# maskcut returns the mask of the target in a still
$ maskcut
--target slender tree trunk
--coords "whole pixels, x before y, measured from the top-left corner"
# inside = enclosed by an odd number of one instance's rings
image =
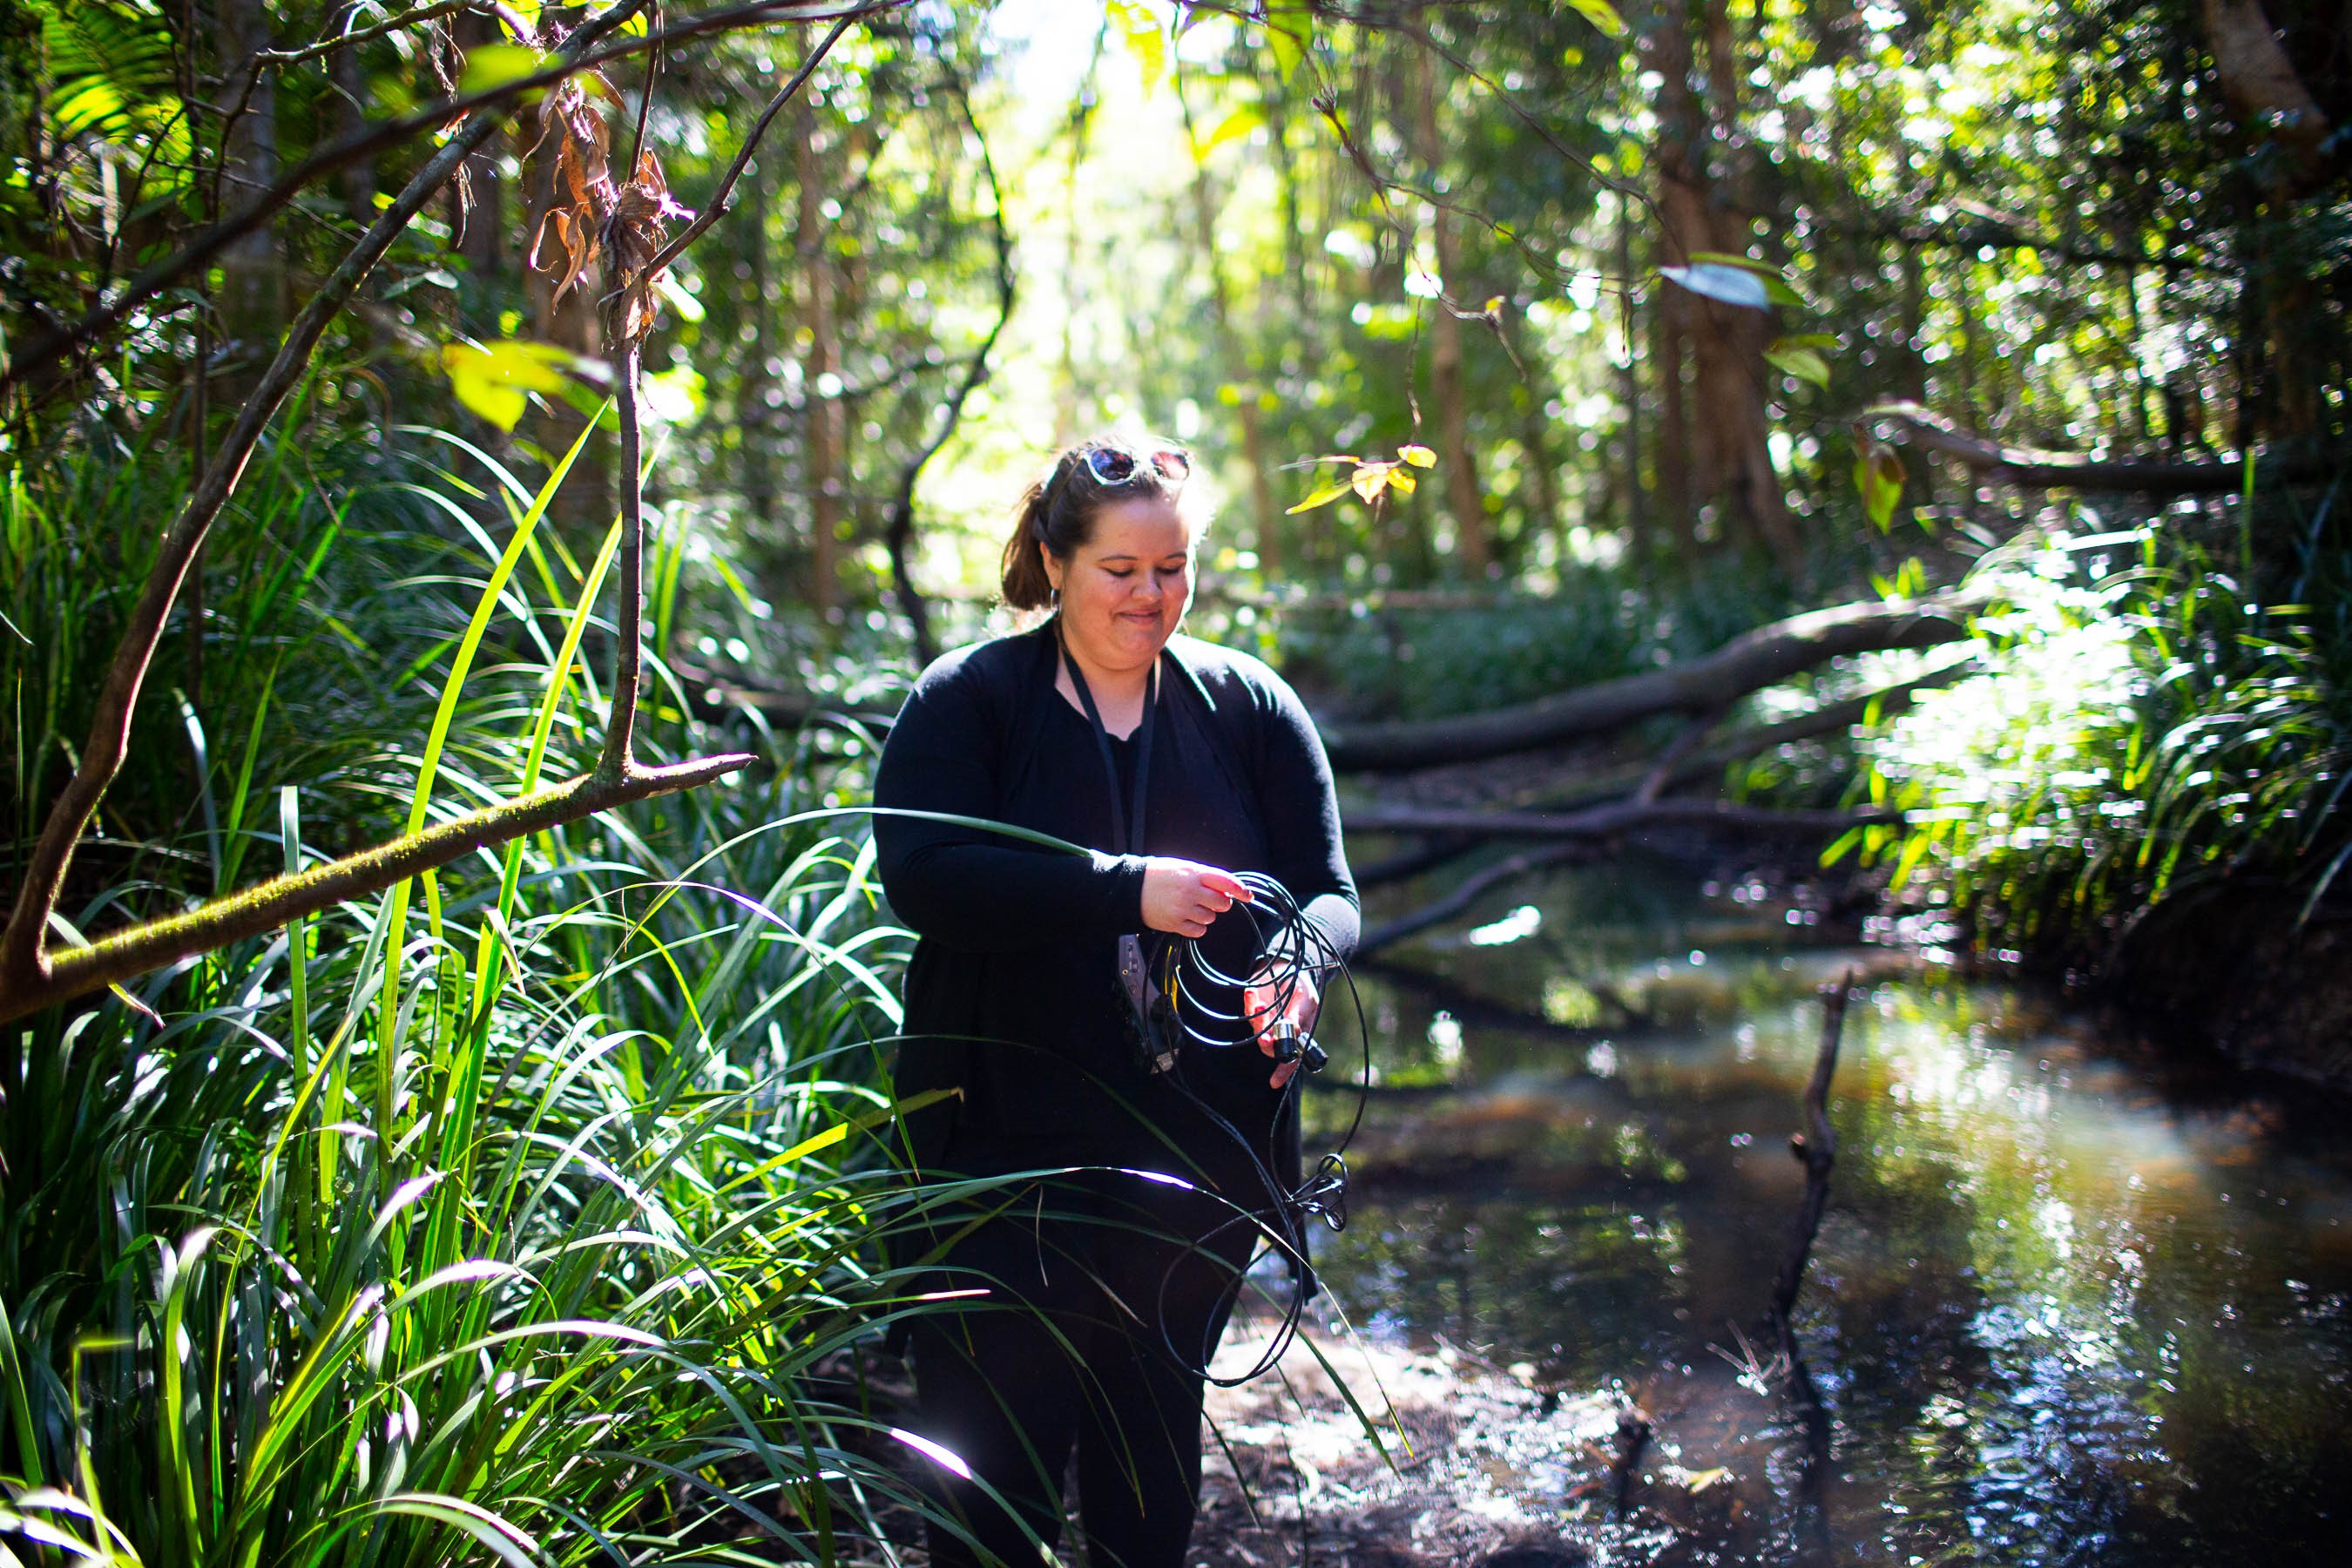
[[[1281,557],[1277,508],[1269,475],[1259,400],[1261,390],[1232,318],[1231,290],[1217,242],[1216,216],[1219,205],[1210,173],[1202,157],[1188,102],[1181,107],[1189,142],[1194,153],[1194,171],[1192,194],[1195,222],[1195,245],[1207,276],[1213,327],[1226,384],[1237,389],[1236,413],[1241,428],[1254,516],[1254,537],[1261,572],[1271,577],[1279,571]]]
[[[814,110],[803,100],[798,119],[796,142],[798,189],[795,243],[803,280],[803,319],[810,341],[803,361],[803,390],[807,414],[803,442],[803,477],[811,515],[811,604],[820,616],[830,621],[837,606],[838,534],[842,514],[840,382],[832,265],[824,244],[827,226],[823,212],[824,170],[815,143],[816,123]]]
[[[1646,553],[1651,547],[1648,493],[1643,472],[1644,443],[1639,359],[1640,334],[1634,299],[1633,234],[1634,203],[1620,194],[1616,231],[1616,261],[1620,281],[1621,321],[1624,356],[1621,371],[1621,398],[1623,407],[1623,458],[1625,520],[1634,548]]]
[[[505,271],[508,226],[504,189],[495,140],[468,158],[450,189],[452,237],[465,265],[467,285],[460,293],[460,324],[468,331],[488,331],[496,320],[495,302],[487,295]],[[495,23],[486,16],[462,15],[452,19],[452,26],[467,47],[498,42],[501,36]],[[344,50],[340,58],[350,58],[353,51]]]
[[[747,514],[761,534],[772,536],[779,485],[775,441],[776,407],[770,400],[776,384],[771,361],[777,352],[772,331],[775,305],[770,234],[773,181],[771,154],[764,153],[746,171],[744,209],[741,228],[747,289],[742,303],[751,331],[737,392],[737,420],[741,440],[742,486]]]
[[[1522,332],[1518,352],[1521,362],[1530,367],[1517,390],[1520,417],[1520,441],[1526,473],[1524,538],[1530,541],[1540,534],[1554,538],[1556,558],[1564,564],[1568,559],[1568,542],[1557,474],[1550,450],[1545,407],[1549,383],[1535,367],[1541,362]]]
[[[245,90],[256,57],[273,47],[271,9],[267,0],[215,0],[215,21],[217,56],[222,76],[220,112],[227,116],[221,149],[220,188],[223,205],[233,210],[274,182],[279,174],[276,73],[261,70],[248,96]],[[237,360],[258,364],[270,352],[289,316],[287,281],[274,223],[263,223],[229,243],[220,254],[222,286],[218,302],[219,318]],[[250,374],[238,374],[237,384],[250,384]]]
[[[1494,559],[1484,506],[1479,476],[1469,437],[1463,367],[1462,324],[1442,299],[1433,303],[1431,328],[1431,394],[1438,413],[1440,457],[1455,531],[1456,549],[1465,574],[1484,579]],[[1413,101],[1418,158],[1427,169],[1433,188],[1444,192],[1444,148],[1437,125],[1435,72],[1427,50],[1417,51]],[[1451,216],[1441,206],[1432,212],[1432,239],[1444,292],[1454,297],[1463,285]]]
[[[365,124],[366,87],[361,73],[361,50],[345,47],[330,57],[330,69],[336,99],[335,115],[339,135],[355,136]],[[355,159],[341,171],[339,181],[348,222],[362,229],[374,219],[379,174],[373,157]],[[346,9],[345,21],[352,19],[350,14],[365,10],[365,0],[355,0]]]

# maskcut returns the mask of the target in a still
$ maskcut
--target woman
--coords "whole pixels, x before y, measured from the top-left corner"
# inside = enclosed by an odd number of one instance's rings
[[[1235,998],[1191,991],[1180,1019],[1150,1014],[1168,946],[1190,939],[1223,975],[1262,974],[1261,922],[1232,910],[1253,894],[1234,872],[1263,872],[1281,883],[1302,910],[1290,942],[1344,957],[1359,928],[1328,767],[1312,722],[1282,679],[1257,659],[1181,637],[1203,518],[1186,455],[1173,447],[1095,439],[1066,450],[1024,497],[1003,558],[1003,596],[1016,610],[1051,612],[1036,628],[950,653],[924,672],[895,725],[878,767],[877,806],[1003,823],[1088,847],[1085,857],[955,823],[877,816],[880,876],[894,910],[920,937],[908,971],[898,1092],[955,1091],[913,1117],[908,1148],[923,1175],[997,1177],[1062,1167],[1062,1174],[963,1187],[932,1230],[942,1289],[986,1291],[965,1308],[921,1320],[911,1337],[923,1434],[971,1471],[942,1466],[942,1498],[959,1523],[932,1530],[933,1563],[1032,1563],[1059,1538],[1063,1468],[1076,1452],[1082,1527],[1095,1568],[1180,1564],[1197,1503],[1202,1375],[1256,1243],[1284,1231],[1283,1202],[1299,1183],[1293,1062],[1271,1063],[1276,1039],[1310,1027],[1318,1003],[1313,984]],[[1217,1013],[1245,1017],[1260,1050],[1205,1047],[1178,1025],[1213,1034]]]

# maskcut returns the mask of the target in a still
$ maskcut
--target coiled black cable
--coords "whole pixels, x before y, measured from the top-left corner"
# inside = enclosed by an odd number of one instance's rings
[[[1336,1234],[1348,1223],[1346,1152],[1361,1125],[1370,1078],[1370,1037],[1361,1003],[1344,957],[1281,882],[1260,872],[1235,874],[1253,895],[1219,918],[1243,917],[1253,928],[1254,967],[1245,977],[1226,973],[1207,954],[1201,939],[1171,939],[1160,945],[1152,971],[1154,1001],[1144,1026],[1178,1037],[1146,1041],[1147,1055],[1176,1047],[1167,1080],[1243,1151],[1265,1192],[1265,1209],[1241,1207],[1191,1246],[1208,1254],[1218,1238],[1244,1225],[1257,1229],[1265,1242],[1235,1274],[1221,1309],[1233,1305],[1258,1262],[1277,1253],[1292,1271],[1293,1289],[1268,1347],[1246,1373],[1219,1377],[1207,1366],[1209,1345],[1196,1360],[1175,1346],[1167,1331],[1167,1297],[1184,1256],[1172,1261],[1161,1280],[1158,1317],[1163,1346],[1181,1368],[1221,1386],[1238,1386],[1275,1368],[1297,1335],[1317,1285],[1306,1244],[1310,1225],[1318,1221]],[[1345,1134],[1297,1187],[1286,1187],[1276,1173],[1279,1132],[1310,1074],[1324,1067],[1328,1056],[1312,1037],[1285,1037],[1276,1059],[1297,1061],[1271,1118],[1263,1149],[1184,1080],[1185,1046],[1217,1050],[1256,1047],[1261,1031],[1251,1018],[1284,1020],[1303,985],[1328,1003],[1335,976],[1346,986],[1356,1018],[1361,1053],[1356,1107]],[[1251,991],[1265,994],[1265,1005],[1252,1010],[1246,1001]],[[1238,1012],[1215,1005],[1228,994],[1241,998]]]

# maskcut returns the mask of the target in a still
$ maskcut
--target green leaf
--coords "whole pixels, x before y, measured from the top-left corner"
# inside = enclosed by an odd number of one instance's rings
[[[1352,478],[1329,482],[1318,487],[1299,503],[1288,509],[1286,515],[1293,515],[1315,509],[1333,501],[1349,493],[1353,487]]]
[[[1137,56],[1146,93],[1155,90],[1166,73],[1168,54],[1167,40],[1157,17],[1140,0],[1107,0],[1107,13],[1120,24],[1128,43]]]
[[[1569,0],[1570,6],[1603,35],[1612,38],[1624,37],[1626,26],[1617,10],[1605,0]]]
[[[1203,162],[1223,146],[1247,138],[1263,121],[1263,117],[1254,105],[1243,104],[1233,109],[1203,138],[1194,151],[1195,162]]]
[[[1309,5],[1270,4],[1265,10],[1265,40],[1279,71],[1286,83],[1293,79],[1314,40],[1314,13]]]
[[[1827,361],[1812,348],[1790,346],[1783,342],[1765,351],[1764,357],[1769,363],[1787,374],[1824,388],[1830,384],[1830,371]]]
[[[459,84],[461,94],[469,95],[488,91],[532,75],[546,68],[551,58],[536,49],[519,45],[491,44],[478,46],[467,52]]]
[[[457,398],[466,407],[505,430],[511,431],[523,414],[529,392],[559,394],[566,390],[577,357],[555,345],[519,340],[506,340],[485,345],[460,343],[445,345],[441,360]]]
[[[1899,504],[1906,472],[1898,454],[1883,443],[1865,436],[1858,450],[1853,478],[1867,517],[1883,532],[1890,529],[1895,507]]]

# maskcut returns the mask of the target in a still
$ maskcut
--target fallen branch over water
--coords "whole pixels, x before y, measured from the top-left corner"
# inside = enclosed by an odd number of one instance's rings
[[[1343,829],[1351,833],[1430,833],[1492,838],[1597,839],[1650,827],[1708,827],[1732,830],[1750,837],[1831,837],[1856,826],[1899,821],[1901,814],[1880,810],[1855,811],[1755,807],[1712,800],[1640,801],[1632,799],[1563,814],[1402,807],[1369,807],[1345,814]]]
[[[1842,657],[1866,652],[1924,648],[1957,642],[1968,637],[1968,616],[1976,600],[1959,595],[1918,601],[1851,605],[1802,614],[1743,634],[1709,654],[1684,664],[1591,685],[1517,706],[1444,719],[1323,727],[1326,745],[1335,770],[1345,772],[1412,769],[1488,758],[1611,731],[1655,714],[1718,712],[1751,694]]]
[[[1873,406],[1864,416],[1896,425],[1911,443],[1956,459],[1990,480],[2032,489],[2065,489],[2147,494],[2232,494],[2245,484],[2244,459],[2233,455],[2200,462],[2104,458],[2005,444],[1971,431],[1918,404],[1905,402]],[[2273,482],[2300,482],[2326,478],[2343,468],[2352,455],[2334,453],[2255,458],[2260,477]]]

